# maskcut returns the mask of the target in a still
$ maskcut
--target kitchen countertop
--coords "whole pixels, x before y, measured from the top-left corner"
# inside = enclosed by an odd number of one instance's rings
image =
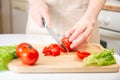
[[[103,8],[103,10],[113,11],[116,12],[120,12],[120,1],[116,0],[107,0]]]
[[[34,74],[32,73],[22,74],[9,71],[3,71],[5,72],[0,72],[0,79],[3,80],[34,80],[32,79],[37,80],[93,80],[91,79],[98,80],[120,80],[120,71],[116,73],[34,73]],[[7,45],[18,44],[22,42],[27,42],[33,44],[39,44],[43,45],[42,44],[46,45],[50,43],[55,43],[55,42],[52,38],[51,36],[43,35],[38,35],[22,34],[0,34],[0,45]],[[120,65],[120,55],[119,57],[116,53],[115,56],[117,60],[117,63],[118,61]]]

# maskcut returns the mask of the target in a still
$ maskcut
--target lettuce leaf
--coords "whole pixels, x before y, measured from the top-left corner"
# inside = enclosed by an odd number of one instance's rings
[[[87,57],[83,60],[83,64],[89,66],[89,65],[100,66],[105,66],[109,65],[116,64],[116,61],[113,55],[114,53],[114,49],[109,49],[111,50],[105,49],[103,52],[99,53],[92,53],[91,55]]]
[[[5,70],[9,69],[8,68],[7,66],[10,61],[16,58],[17,58],[16,51],[16,47],[18,46],[14,45],[10,45],[12,46],[0,46],[0,71]]]

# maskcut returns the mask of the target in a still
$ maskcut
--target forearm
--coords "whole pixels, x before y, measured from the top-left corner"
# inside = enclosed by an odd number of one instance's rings
[[[84,16],[88,16],[87,17],[92,19],[96,19],[99,14],[99,13],[101,10],[106,0],[90,0],[89,3],[88,8]]]

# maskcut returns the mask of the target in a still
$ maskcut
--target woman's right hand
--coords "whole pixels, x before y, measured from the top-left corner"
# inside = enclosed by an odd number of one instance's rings
[[[28,0],[29,2],[29,9],[30,7],[29,12],[30,15],[37,24],[41,27],[43,27],[42,17],[43,18],[44,18],[49,28],[50,26],[51,28],[50,16],[49,9],[44,0]]]

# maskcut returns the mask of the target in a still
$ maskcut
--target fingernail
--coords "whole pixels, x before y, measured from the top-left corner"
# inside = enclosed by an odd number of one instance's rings
[[[72,40],[73,39],[69,38],[69,41],[72,42]]]

